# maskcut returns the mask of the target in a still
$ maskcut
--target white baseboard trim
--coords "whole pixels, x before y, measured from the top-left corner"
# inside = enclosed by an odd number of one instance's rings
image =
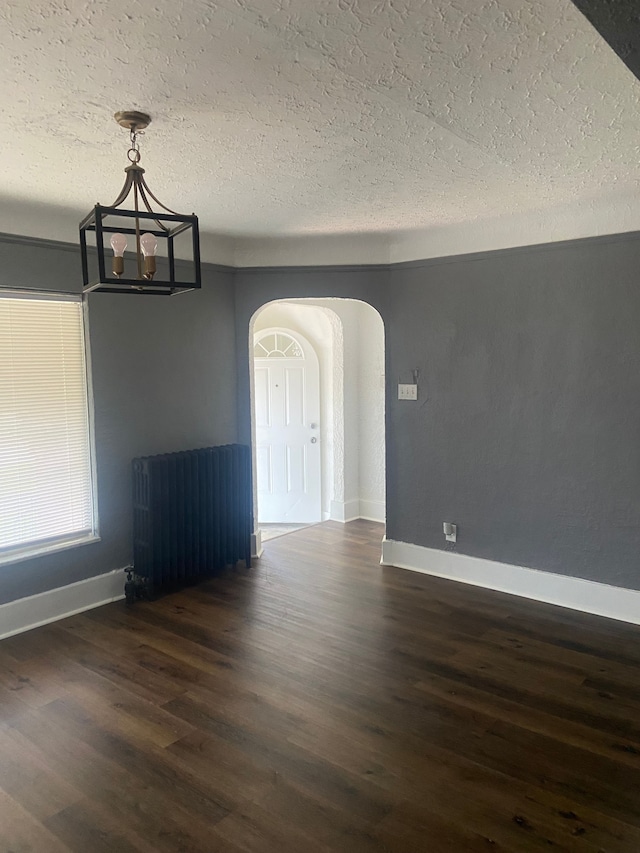
[[[329,519],[345,523],[358,519],[363,519],[378,522],[385,522],[386,518],[386,509],[384,501],[377,501],[358,499],[354,499],[343,502],[331,500],[329,516]]]
[[[444,551],[392,540],[385,538],[382,547],[381,565],[401,568],[482,587],[634,624],[640,624],[640,591],[622,588],[588,580],[493,561],[449,551]]]
[[[371,521],[384,523],[386,519],[386,506],[384,501],[360,499],[359,503],[360,505],[360,518]]]
[[[330,506],[330,516],[332,520],[338,521],[344,523],[354,520],[360,517],[360,502],[357,498],[345,502],[332,500]]]
[[[263,550],[261,542],[261,531],[258,527],[251,536],[251,554],[252,558],[259,558],[263,555]]]
[[[123,569],[117,569],[110,572],[31,596],[0,605],[0,640],[99,606],[124,598],[124,585],[126,578]]]

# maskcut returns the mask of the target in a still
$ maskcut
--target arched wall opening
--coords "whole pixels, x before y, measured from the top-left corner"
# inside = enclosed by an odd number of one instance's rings
[[[321,406],[320,439],[322,458],[322,520],[348,521],[359,517],[385,522],[385,357],[384,324],[377,310],[364,301],[344,298],[289,298],[272,301],[261,306],[251,317],[248,335],[251,406],[251,437],[254,460],[254,529],[258,530],[260,520],[257,496],[254,343],[265,330],[277,328],[301,335],[313,345],[320,364],[320,390]],[[260,546],[256,541],[256,553]]]

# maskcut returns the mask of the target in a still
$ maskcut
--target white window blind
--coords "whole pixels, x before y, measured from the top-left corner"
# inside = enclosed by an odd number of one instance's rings
[[[82,302],[75,298],[37,296],[0,292],[0,563],[75,543],[95,536],[91,451]]]

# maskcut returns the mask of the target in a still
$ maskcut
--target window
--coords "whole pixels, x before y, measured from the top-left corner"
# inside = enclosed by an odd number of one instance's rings
[[[271,333],[262,337],[255,343],[254,350],[254,357],[283,358],[302,358],[303,354],[301,348],[294,338],[287,334],[279,332],[280,333]]]
[[[0,291],[0,563],[16,560],[96,539],[92,463],[82,302],[79,297],[57,296]]]

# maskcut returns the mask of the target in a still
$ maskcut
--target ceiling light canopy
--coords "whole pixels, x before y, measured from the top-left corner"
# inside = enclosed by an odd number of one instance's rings
[[[133,110],[115,113],[115,120],[130,133],[130,146],[127,152],[129,164],[125,169],[126,178],[122,190],[111,206],[97,205],[80,224],[80,236],[84,292],[97,292],[169,295],[200,288],[201,282],[198,218],[195,214],[181,215],[163,205],[150,189],[144,178],[145,171],[140,165],[139,136],[152,121],[148,115]]]

